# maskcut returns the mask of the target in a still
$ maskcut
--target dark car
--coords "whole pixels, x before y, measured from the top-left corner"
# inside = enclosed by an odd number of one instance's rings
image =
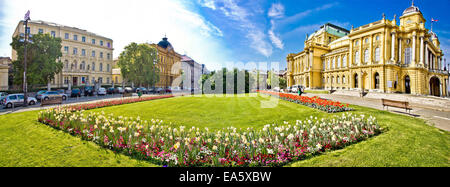
[[[71,97],[81,97],[81,90],[79,89],[72,89],[71,93]]]
[[[172,89],[170,88],[166,88],[165,91],[165,93],[172,93]]]
[[[115,88],[111,87],[107,89],[107,94],[114,94],[115,92]]]
[[[143,94],[148,94],[148,92],[147,88],[143,87],[138,88],[136,89],[136,93],[141,91]]]
[[[92,86],[86,86],[84,89],[84,96],[93,96],[94,94],[94,90]]]
[[[154,88],[150,88],[148,91],[148,93],[155,93],[156,91],[156,89]]]

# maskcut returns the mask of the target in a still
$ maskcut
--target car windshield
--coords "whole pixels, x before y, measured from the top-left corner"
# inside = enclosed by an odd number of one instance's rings
[[[53,95],[57,95],[59,93],[57,92],[51,91],[53,92],[46,92],[46,94]]]

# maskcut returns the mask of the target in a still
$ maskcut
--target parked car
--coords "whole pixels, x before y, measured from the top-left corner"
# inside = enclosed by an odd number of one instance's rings
[[[125,87],[124,91],[127,93],[133,93],[133,89],[130,87]]]
[[[5,92],[0,92],[0,106],[3,102],[3,100],[8,94]]]
[[[47,93],[47,90],[41,90],[37,92],[35,96],[35,97],[37,100],[41,100],[42,93],[43,95],[46,91]]]
[[[292,92],[292,87],[288,87],[285,89],[286,93],[288,93]]]
[[[48,91],[43,94],[41,94],[41,100],[44,99],[42,100],[47,100],[51,97],[58,96],[62,96],[62,99],[65,100],[67,99],[67,95],[64,93],[60,93],[57,91]]]
[[[165,89],[165,93],[172,93],[172,89],[169,87]]]
[[[156,91],[156,93],[161,94],[165,91],[164,90],[163,88],[157,88]]]
[[[291,92],[293,93],[297,93],[299,89],[300,86],[299,85],[296,85],[292,86]]]
[[[101,88],[98,89],[97,94],[98,95],[106,95],[107,93],[106,89],[101,87]]]
[[[81,90],[79,89],[72,89],[71,93],[71,97],[81,97]]]
[[[115,92],[115,88],[113,87],[111,87],[107,89],[107,94],[114,94]]]
[[[276,92],[279,92],[280,90],[280,88],[278,87],[276,87],[272,89]]]
[[[143,94],[148,94],[148,92],[147,88],[143,87],[138,88],[136,89],[136,93],[139,93],[137,92],[142,91]]]
[[[2,105],[6,108],[11,108],[14,106],[19,106],[23,105],[24,101],[24,94],[11,94],[7,96],[3,99]],[[27,99],[27,103],[30,105],[34,105],[37,103],[37,99],[33,97],[28,97]]]
[[[94,94],[94,88],[91,86],[86,86],[84,89],[84,96],[93,96]]]
[[[124,93],[124,89],[122,87],[118,87],[116,88],[115,89],[115,93],[122,94]]]
[[[154,88],[150,88],[149,90],[148,88],[148,93],[155,93],[156,91],[156,89]]]

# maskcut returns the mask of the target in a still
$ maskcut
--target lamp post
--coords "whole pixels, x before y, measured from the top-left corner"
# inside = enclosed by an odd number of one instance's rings
[[[28,101],[27,92],[27,76],[26,78],[27,70],[27,43],[28,35],[30,31],[28,29],[28,22],[30,19],[30,11],[27,11],[24,18],[25,26],[24,46],[24,68],[23,79],[23,83],[24,101],[23,105],[25,108],[28,104],[27,99]]]

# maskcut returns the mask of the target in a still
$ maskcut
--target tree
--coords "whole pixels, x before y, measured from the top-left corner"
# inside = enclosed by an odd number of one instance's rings
[[[280,87],[281,89],[285,89],[287,87],[287,83],[286,79],[279,77],[279,75],[275,73],[274,73],[271,71],[268,72],[267,84],[272,88],[273,85],[276,85],[276,87]]]
[[[157,49],[146,44],[138,44],[134,42],[127,46],[126,46],[124,50],[119,57],[118,65],[121,70],[121,73],[124,79],[140,86],[145,85],[152,86],[156,84],[159,80],[159,70],[156,66],[158,63]]]
[[[60,73],[63,67],[63,63],[59,60],[62,55],[61,48],[62,48],[61,39],[52,37],[48,34],[37,34],[32,36],[31,41],[27,45],[27,84],[32,85],[49,84],[54,79],[56,74]],[[13,37],[13,42],[10,44],[17,53],[17,60],[12,62],[13,66],[14,74],[14,84],[21,85],[23,84],[24,58],[24,44],[20,36],[15,36],[17,37]]]
[[[206,85],[210,85],[212,90],[214,90],[214,93],[219,94],[224,93],[222,94],[231,93],[237,94],[242,93],[249,93],[252,88],[254,88],[255,83],[255,79],[250,74],[247,70],[240,70],[236,68],[230,71],[226,67],[216,72],[216,71],[211,72],[211,74],[207,75],[202,75],[201,81],[202,89]],[[222,86],[223,90],[216,90],[216,85],[221,83],[217,81],[222,81]],[[244,77],[239,78],[238,74]],[[227,81],[227,78],[233,79]],[[243,78],[244,80],[237,80]],[[245,81],[241,83],[240,81]]]

